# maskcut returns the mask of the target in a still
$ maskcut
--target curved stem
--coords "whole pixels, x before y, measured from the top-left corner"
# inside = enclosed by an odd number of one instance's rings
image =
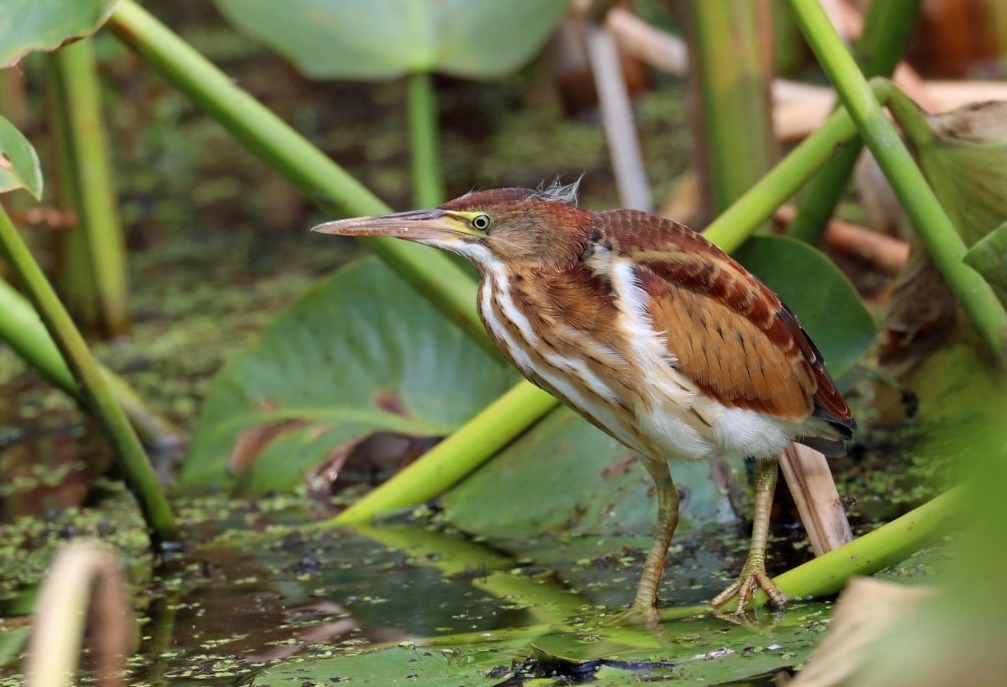
[[[111,390],[100,367],[92,356],[83,338],[5,212],[0,207],[0,252],[18,277],[79,385],[81,399],[97,419],[114,450],[116,458],[153,534],[155,549],[164,541],[177,538],[177,528],[170,507],[137,436]]]
[[[307,197],[326,208],[337,206],[349,215],[385,214],[391,209],[310,142],[255,99],[234,84],[232,80],[132,0],[120,0],[108,22],[108,26],[120,41],[139,55],[164,78],[222,125],[253,152],[305,193]],[[445,254],[435,249],[389,238],[358,239],[384,261],[489,351],[496,351],[477,316],[474,280]]]
[[[891,76],[912,33],[921,0],[890,0],[886,2],[870,3],[864,21],[864,31],[853,47],[866,77]],[[837,204],[845,191],[863,145],[858,139],[851,142],[810,181],[798,204],[798,214],[787,228],[787,235],[812,244],[818,243]]]
[[[26,686],[31,687],[47,687],[76,684],[73,679],[77,669],[89,609],[95,606],[96,612],[91,615],[102,620],[94,624],[94,645],[98,648],[99,674],[98,684],[104,687],[116,687],[122,684],[122,667],[133,642],[134,626],[126,583],[113,550],[100,542],[78,541],[70,544],[60,553],[44,583],[35,608],[35,620],[26,663]]]
[[[836,33],[819,3],[802,0],[789,0],[797,21],[826,73],[834,84],[841,101],[855,123],[858,131],[878,162],[932,258],[980,335],[994,354],[998,365],[1007,365],[1007,314],[989,284],[976,272],[963,262],[966,246],[931,189],[851,56]]]
[[[557,400],[528,382],[522,381],[423,456],[362,498],[326,524],[333,526],[370,521],[385,513],[422,504],[437,496],[487,460],[558,404]]]

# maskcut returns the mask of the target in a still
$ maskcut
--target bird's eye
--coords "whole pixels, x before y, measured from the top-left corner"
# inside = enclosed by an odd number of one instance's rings
[[[471,219],[471,226],[476,229],[482,231],[488,230],[492,223],[492,219],[489,215],[483,214],[479,214]]]

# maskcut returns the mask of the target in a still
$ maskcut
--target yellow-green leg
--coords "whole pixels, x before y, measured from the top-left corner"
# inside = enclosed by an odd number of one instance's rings
[[[657,620],[656,604],[658,599],[658,592],[670,543],[678,523],[679,515],[679,496],[666,462],[646,461],[645,464],[655,483],[658,500],[658,511],[653,544],[647,556],[633,605],[633,612],[642,614],[649,623]]]
[[[763,589],[768,595],[773,605],[781,609],[785,607],[785,601],[782,594],[766,573],[765,564],[765,556],[769,531],[770,517],[778,471],[777,460],[756,458],[755,465],[754,509],[753,529],[748,557],[737,580],[729,587],[712,600],[711,604],[717,608],[736,596],[738,612],[744,611],[757,587]]]

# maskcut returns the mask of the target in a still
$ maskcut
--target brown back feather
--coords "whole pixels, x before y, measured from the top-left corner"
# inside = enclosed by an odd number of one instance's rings
[[[773,291],[701,235],[676,222],[637,211],[616,210],[597,213],[594,226],[615,252],[635,261],[638,280],[651,299],[649,311],[655,326],[667,338],[669,353],[677,358],[679,369],[725,406],[744,408],[799,421],[814,416],[822,419],[844,435],[849,435],[855,425],[850,410],[824,367],[822,356],[794,316]]]

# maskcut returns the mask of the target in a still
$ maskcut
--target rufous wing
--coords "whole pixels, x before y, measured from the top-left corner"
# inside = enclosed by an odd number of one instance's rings
[[[850,411],[824,367],[822,357],[793,314],[768,287],[706,239],[682,224],[637,211],[618,210],[598,213],[596,223],[614,252],[633,261],[640,285],[650,297],[648,309],[655,328],[666,337],[669,354],[677,361],[678,369],[725,406],[755,410],[782,418],[802,421],[814,415],[848,434],[854,425]]]

